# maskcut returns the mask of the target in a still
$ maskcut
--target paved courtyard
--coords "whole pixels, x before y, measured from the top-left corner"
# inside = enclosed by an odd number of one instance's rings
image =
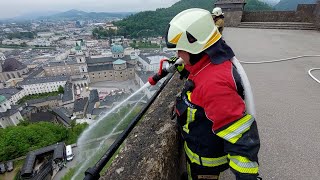
[[[258,126],[262,145],[259,156],[260,158],[260,172],[263,179],[290,180],[296,180],[300,179],[309,180],[320,179],[320,117],[320,85],[308,76],[308,70],[312,68],[320,68],[320,57],[316,58],[304,58],[291,61],[266,64],[251,65],[247,64],[243,65],[248,75],[253,89],[256,105]],[[320,55],[320,32],[314,31],[286,30],[250,29],[227,28],[224,33],[224,39],[234,50],[238,59],[242,61],[262,61],[279,59],[302,55]],[[320,80],[320,70],[313,73]],[[226,177],[223,179],[231,179]]]

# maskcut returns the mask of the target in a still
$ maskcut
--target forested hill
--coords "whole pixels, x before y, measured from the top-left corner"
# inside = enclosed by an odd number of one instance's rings
[[[316,0],[281,0],[276,6],[275,4],[275,9],[278,10],[296,10],[298,4],[312,4],[316,3]]]
[[[209,10],[212,10],[213,4],[214,2],[211,0],[182,0],[167,8],[161,8],[154,11],[146,11],[138,13],[115,23],[120,29],[119,33],[121,34],[134,36],[139,35],[145,35],[149,34],[156,35],[163,35],[167,25],[174,16],[180,12],[186,9],[191,8],[201,8]],[[142,33],[141,30],[145,30]]]
[[[266,3],[258,0],[246,0],[245,11],[258,11],[273,10],[273,7]]]
[[[132,37],[146,35],[164,35],[166,27],[172,18],[177,14],[182,11],[186,9],[193,8],[202,8],[211,11],[213,7],[216,0],[182,0],[167,8],[161,8],[154,11],[146,11],[135,14],[115,23],[120,29],[118,33],[119,34]],[[272,9],[271,6],[257,0],[247,0],[247,10],[268,10]]]

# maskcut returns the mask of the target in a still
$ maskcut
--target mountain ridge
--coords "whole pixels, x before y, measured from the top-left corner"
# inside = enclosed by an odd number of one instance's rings
[[[316,0],[280,0],[280,2],[273,7],[277,10],[296,10],[298,4],[312,4],[316,3]]]

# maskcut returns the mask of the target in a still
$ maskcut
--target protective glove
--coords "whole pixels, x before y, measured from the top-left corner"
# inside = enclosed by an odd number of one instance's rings
[[[180,79],[182,80],[183,78],[187,78],[189,74],[189,72],[184,68],[184,64],[175,64],[175,66],[180,75]],[[180,58],[176,57],[172,57],[168,59],[168,62],[171,64],[173,64]]]

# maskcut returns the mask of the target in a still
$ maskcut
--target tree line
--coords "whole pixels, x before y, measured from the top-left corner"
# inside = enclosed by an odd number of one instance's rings
[[[71,128],[67,128],[62,125],[48,122],[30,123],[27,121],[23,121],[17,126],[12,126],[4,129],[0,129],[0,161],[5,161],[17,158],[26,155],[28,152],[60,142],[64,141],[67,145],[68,144],[76,143],[78,137],[82,132],[88,125],[86,124],[75,124],[75,122],[71,122]]]
[[[141,37],[160,36],[164,36],[166,32],[165,32],[170,21],[175,15],[184,10],[191,8],[200,8],[208,10],[211,12],[214,6],[215,0],[182,0],[167,8],[160,8],[155,11],[146,11],[135,14],[128,17],[120,21],[114,22],[114,23],[119,29],[117,32],[118,35],[122,35],[128,37]],[[262,2],[258,0],[246,0],[247,3],[245,7],[245,11],[253,11],[272,10],[273,8],[267,4]]]

